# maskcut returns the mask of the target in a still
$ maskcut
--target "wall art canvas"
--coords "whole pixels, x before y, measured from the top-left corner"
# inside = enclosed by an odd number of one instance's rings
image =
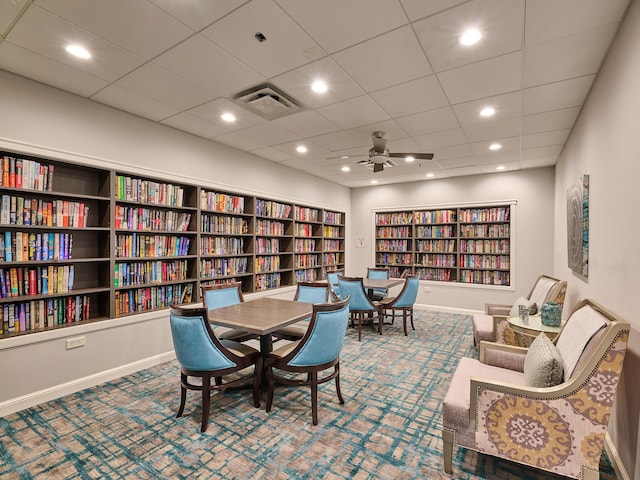
[[[571,270],[577,274],[586,277],[588,276],[589,244],[589,174],[584,174],[579,182],[573,185],[567,192],[568,261],[568,265]]]

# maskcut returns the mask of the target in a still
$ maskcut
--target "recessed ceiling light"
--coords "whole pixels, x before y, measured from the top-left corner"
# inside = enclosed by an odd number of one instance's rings
[[[481,39],[482,35],[477,29],[472,28],[465,31],[460,38],[460,44],[467,46],[472,45],[476,43]]]
[[[489,106],[484,108],[480,111],[480,115],[484,117],[486,117],[493,116],[496,112],[496,110],[492,107]]]
[[[306,153],[308,151],[307,147],[303,145],[300,145],[296,147],[296,151],[299,153]]]
[[[233,122],[237,119],[236,118],[232,113],[226,112],[227,113],[223,113],[220,117],[223,121],[228,122]]]
[[[433,178],[434,176],[435,175],[431,172],[430,172],[426,174],[426,177],[429,178]]]
[[[348,156],[342,156],[339,158],[343,159],[347,159],[350,157]]]
[[[371,183],[372,184],[376,184],[379,182],[376,180],[371,180],[370,184]]]
[[[350,171],[350,167],[346,166],[344,166],[340,169],[344,172],[348,172]]]
[[[498,143],[493,143],[495,144],[491,144],[489,147],[490,150],[494,151],[498,150],[502,148],[502,145]]]
[[[408,156],[404,158],[406,162],[411,162],[415,161],[415,158],[412,156]]]
[[[82,46],[75,44],[70,44],[65,47],[65,50],[69,53],[79,58],[86,59],[90,59],[92,56],[90,52]]]
[[[318,80],[314,82],[313,83],[311,87],[314,92],[319,93],[323,93],[327,92],[328,88],[327,84],[322,80]]]
[[[506,169],[507,168],[503,165],[499,165],[501,166],[497,166],[496,169],[496,170],[501,171]]]

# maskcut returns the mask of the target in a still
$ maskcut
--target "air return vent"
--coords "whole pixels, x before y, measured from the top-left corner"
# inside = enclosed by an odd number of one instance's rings
[[[303,110],[303,107],[294,99],[274,86],[267,83],[243,91],[233,96],[233,100],[238,104],[259,115],[266,119],[272,119],[276,118]]]

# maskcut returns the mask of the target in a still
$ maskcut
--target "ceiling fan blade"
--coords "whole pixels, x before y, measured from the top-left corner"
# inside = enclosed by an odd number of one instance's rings
[[[384,164],[380,163],[375,163],[373,167],[373,172],[379,172],[384,170]]]
[[[385,132],[379,131],[375,131],[372,135],[373,147],[376,153],[384,153],[385,151],[387,141],[384,137]]]
[[[405,157],[411,156],[418,160],[431,160],[435,157],[433,153],[389,153],[389,157],[400,158],[407,158]]]

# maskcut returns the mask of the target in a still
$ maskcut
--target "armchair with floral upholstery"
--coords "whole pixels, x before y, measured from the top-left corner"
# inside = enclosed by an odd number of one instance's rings
[[[452,473],[453,447],[457,445],[568,477],[592,480],[599,479],[598,467],[625,354],[630,325],[591,300],[582,300],[575,308],[554,345],[543,333],[528,348],[485,342],[480,343],[480,359],[461,358],[443,402],[443,451],[445,472]]]
[[[507,328],[507,317],[512,314],[513,305],[491,304],[485,304],[485,312],[481,314],[477,314],[473,315],[473,334],[474,344],[477,345],[483,340],[493,342],[504,343],[514,345],[518,344],[512,331]],[[540,275],[526,298],[530,302],[536,305],[538,312],[544,303],[552,301],[558,304],[562,310],[564,302],[567,286],[567,282],[545,275]]]

